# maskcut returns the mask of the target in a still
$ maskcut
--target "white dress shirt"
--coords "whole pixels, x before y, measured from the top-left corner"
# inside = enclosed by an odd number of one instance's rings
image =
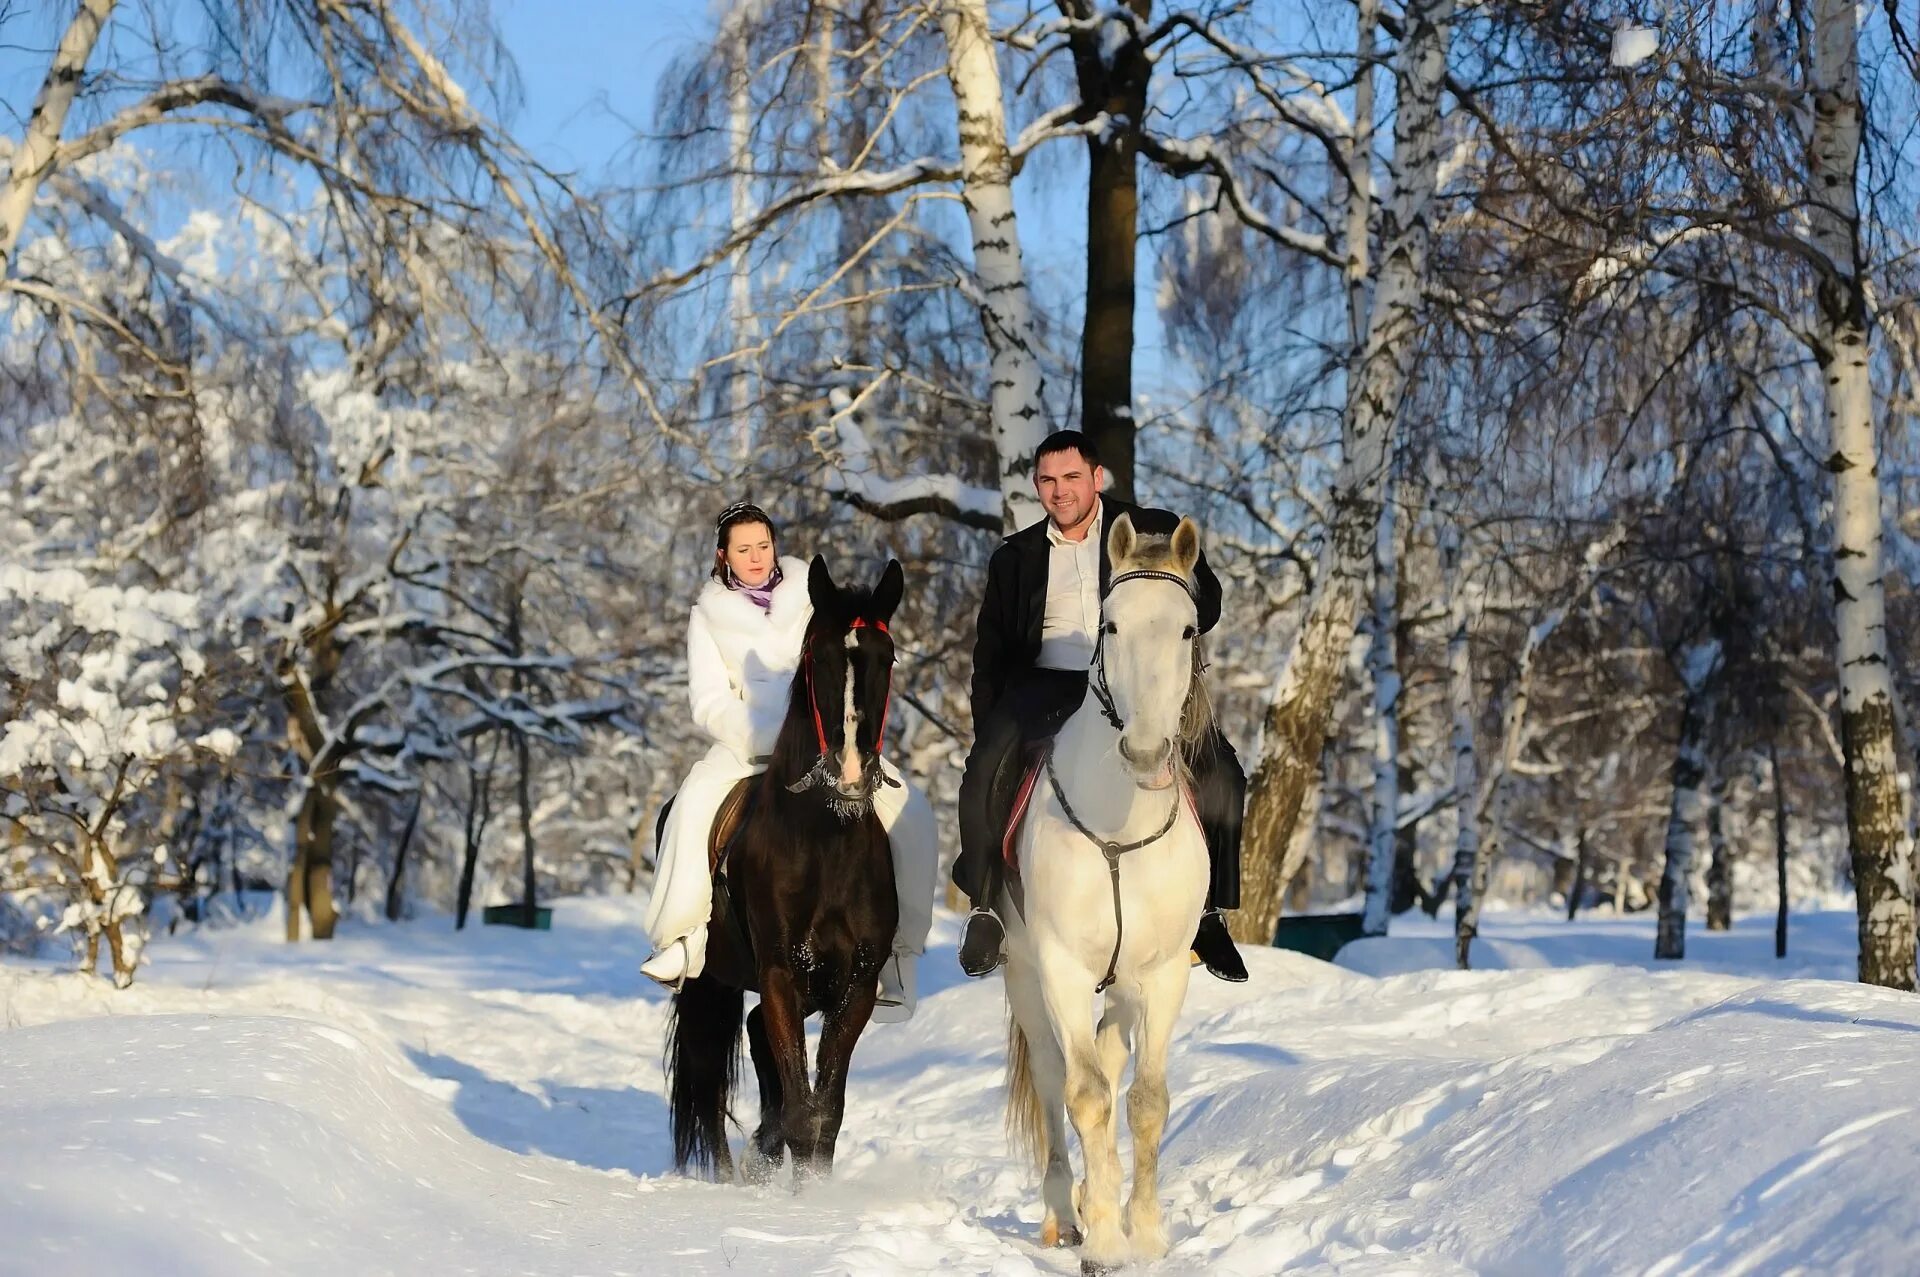
[[[1097,498],[1094,516],[1083,539],[1070,542],[1049,519],[1046,531],[1049,547],[1047,589],[1039,654],[1036,663],[1041,668],[1085,672],[1091,663],[1100,616],[1100,545],[1104,532],[1104,505]]]

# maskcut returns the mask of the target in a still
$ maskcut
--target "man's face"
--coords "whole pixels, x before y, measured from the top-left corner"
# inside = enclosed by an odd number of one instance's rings
[[[1035,469],[1036,491],[1052,522],[1063,531],[1074,530],[1088,520],[1093,512],[1102,476],[1102,467],[1088,464],[1077,449],[1048,454],[1038,459]]]

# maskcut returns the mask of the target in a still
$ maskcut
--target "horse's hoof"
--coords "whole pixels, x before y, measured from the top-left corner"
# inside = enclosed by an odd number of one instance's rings
[[[1050,1217],[1043,1224],[1041,1235],[1041,1244],[1042,1248],[1077,1247],[1083,1244],[1083,1236],[1078,1228],[1070,1226],[1063,1228],[1057,1220]]]
[[[1101,1263],[1087,1259],[1082,1259],[1080,1267],[1081,1277],[1105,1277],[1118,1271],[1119,1265]]]
[[[756,1151],[749,1153],[742,1161],[742,1178],[747,1185],[758,1187],[763,1186],[771,1182],[780,1166],[782,1159],[765,1155]]]

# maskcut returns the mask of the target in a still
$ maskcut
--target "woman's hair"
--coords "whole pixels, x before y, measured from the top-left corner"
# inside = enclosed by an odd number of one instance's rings
[[[731,504],[722,511],[716,522],[716,551],[710,575],[717,582],[731,587],[730,571],[726,561],[726,552],[732,529],[743,524],[758,524],[766,527],[769,538],[777,544],[777,530],[773,522],[763,509],[750,502],[741,501]]]

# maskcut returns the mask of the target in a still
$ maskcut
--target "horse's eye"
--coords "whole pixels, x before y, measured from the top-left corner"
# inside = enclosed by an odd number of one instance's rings
[[[1197,628],[1191,624],[1183,628],[1182,634],[1183,640],[1192,641],[1197,635]]]
[[[1110,621],[1102,622],[1101,630],[1104,634],[1111,635],[1117,634],[1117,628],[1116,624]]]

